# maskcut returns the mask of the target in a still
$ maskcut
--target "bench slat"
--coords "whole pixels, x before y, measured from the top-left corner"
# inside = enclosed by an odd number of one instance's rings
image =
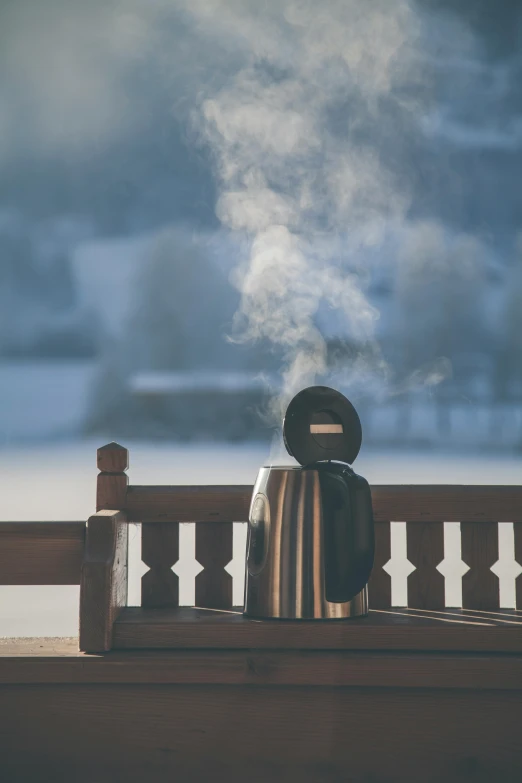
[[[114,626],[113,649],[138,648],[215,648],[335,649],[379,651],[404,650],[492,652],[522,652],[522,613],[503,611],[497,614],[474,616],[463,611],[437,612],[423,612],[419,610],[398,609],[379,611],[371,610],[368,617],[345,621],[317,622],[301,622],[281,620],[263,622],[245,618],[239,608],[235,611],[203,610],[195,608],[182,607],[169,610],[145,610],[137,608],[126,608],[119,616]]]
[[[416,522],[439,521],[469,521],[488,522],[492,520],[506,522],[522,521],[522,487],[515,486],[453,485],[372,485],[372,496],[375,520],[379,522],[394,521]],[[127,491],[125,508],[129,521],[140,522],[176,521],[183,522],[212,522],[245,521],[248,517],[249,506],[253,487],[248,485],[225,486],[150,486],[130,485]]]
[[[343,651],[200,650],[152,651],[116,651],[94,656],[78,652],[78,638],[57,640],[36,638],[24,640],[0,640],[0,684],[55,684],[78,683],[123,684],[207,684],[265,686],[305,685],[311,687],[335,686],[424,688],[428,681],[430,688],[522,689],[522,656],[504,656],[499,660],[493,656],[444,653],[413,656],[399,652],[383,654]]]
[[[80,579],[85,537],[85,522],[0,522],[0,585],[80,585]]]

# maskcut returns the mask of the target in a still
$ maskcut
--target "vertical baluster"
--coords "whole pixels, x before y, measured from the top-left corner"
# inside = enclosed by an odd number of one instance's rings
[[[205,522],[196,523],[196,559],[204,569],[196,577],[195,584],[196,606],[219,609],[228,609],[232,607],[232,576],[224,570],[232,559],[233,553],[233,522],[227,522],[213,523]]]
[[[499,578],[489,569],[498,559],[498,526],[496,522],[461,522],[462,560],[471,569],[463,576],[462,585],[463,608],[475,609],[492,610],[499,608]]]
[[[368,588],[369,592],[369,605],[370,609],[385,609],[391,607],[391,578],[389,574],[383,570],[383,566],[387,564],[390,559],[391,553],[391,533],[390,522],[377,522],[375,525],[375,560],[372,575],[370,579]]]
[[[153,608],[174,607],[179,606],[179,583],[178,576],[172,570],[172,566],[176,564],[179,558],[179,523],[167,522],[163,523],[150,523],[142,524],[142,561],[151,569],[143,575],[142,580],[141,602],[143,607]]]
[[[435,568],[444,560],[444,527],[443,522],[408,522],[407,527],[407,558],[417,569],[408,575],[408,606],[413,608],[426,609],[445,609],[445,583],[444,576]]]
[[[514,556],[519,565],[522,566],[522,522],[516,522],[513,524],[514,532]],[[522,610],[522,573],[516,578],[516,607],[518,610]]]

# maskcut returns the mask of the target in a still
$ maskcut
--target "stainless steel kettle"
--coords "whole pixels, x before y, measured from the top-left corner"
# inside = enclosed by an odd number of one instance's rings
[[[259,471],[250,508],[247,547],[245,598],[245,615],[258,618],[316,619],[338,619],[366,615],[368,610],[367,585],[373,565],[374,553],[374,530],[370,488],[366,480],[354,473],[350,466],[360,450],[362,435],[359,417],[350,402],[337,391],[323,386],[306,389],[295,396],[287,409],[283,429],[286,448],[302,467],[266,466]]]

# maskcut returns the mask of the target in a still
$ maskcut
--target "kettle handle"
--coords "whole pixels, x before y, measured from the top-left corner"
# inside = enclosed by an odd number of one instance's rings
[[[326,601],[338,603],[349,601],[363,589],[370,577],[374,561],[374,527],[370,488],[365,479],[357,475],[347,466],[340,467],[334,463],[327,463],[319,472],[323,521],[325,594]]]

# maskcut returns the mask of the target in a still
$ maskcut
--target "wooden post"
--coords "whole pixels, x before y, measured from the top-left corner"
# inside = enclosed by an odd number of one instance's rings
[[[127,603],[128,525],[124,512],[128,481],[126,474],[129,462],[128,450],[117,443],[112,442],[97,450],[97,465],[100,472],[97,478],[96,508],[98,513],[89,519],[86,529],[85,551],[80,584],[80,650],[92,652],[110,650],[113,624],[120,610]]]
[[[100,472],[97,479],[97,491],[96,506],[97,512],[104,509],[113,510],[124,510],[126,505],[126,498],[128,482],[128,478],[125,473],[129,464],[129,455],[127,449],[116,443],[112,442],[97,450],[97,465]]]
[[[210,523],[201,522],[196,524],[196,559],[204,569],[195,578],[195,592],[196,606],[207,608],[222,609],[230,609],[232,605],[232,576],[226,572],[225,568],[232,559],[233,555],[233,522]]]
[[[102,510],[90,518],[87,523],[84,561],[82,567],[80,587],[80,650],[87,652],[98,652],[110,650],[112,639],[112,628],[120,609],[127,604],[127,559],[128,525],[124,514],[119,511]]]
[[[408,607],[413,608],[439,610],[445,608],[445,578],[436,568],[444,560],[444,522],[407,522],[407,558],[417,569],[408,575]]]

